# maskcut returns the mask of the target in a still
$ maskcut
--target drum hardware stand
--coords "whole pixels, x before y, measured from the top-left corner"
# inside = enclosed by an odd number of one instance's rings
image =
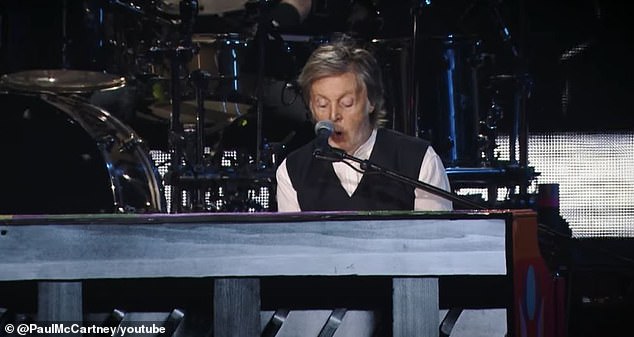
[[[487,2],[488,9],[495,24],[500,38],[502,42],[512,57],[515,68],[511,77],[514,81],[513,118],[509,139],[509,166],[505,168],[510,172],[513,172],[518,181],[519,191],[516,201],[519,207],[527,207],[530,203],[530,198],[528,192],[528,187],[530,183],[537,175],[532,168],[528,166],[528,126],[526,112],[526,104],[529,97],[532,85],[532,80],[527,72],[527,63],[523,52],[523,48],[519,48],[516,44],[507,23],[506,23],[500,10],[500,3],[494,2]],[[525,1],[520,1],[520,29],[525,30],[524,13],[523,5]],[[516,141],[518,145],[519,158],[516,158]],[[515,193],[511,188],[510,192],[511,198]]]
[[[498,129],[497,121],[502,115],[502,109],[493,98],[488,109],[484,120],[479,120],[480,131],[478,135],[479,151],[482,155],[483,165],[491,167],[497,161],[497,157],[494,151],[498,147],[495,140],[497,139],[498,133],[497,129]]]
[[[500,102],[502,94],[501,89],[508,86],[507,79],[512,79],[512,77],[506,75],[490,76],[492,94],[491,100],[484,119],[479,121],[480,128],[478,137],[479,147],[479,151],[482,155],[483,165],[488,167],[492,167],[498,165],[498,159],[494,151],[498,146],[496,142],[498,135],[498,121],[504,117],[504,110],[503,106]],[[515,154],[515,137],[511,134],[510,141],[510,162],[514,162]]]
[[[196,122],[195,133],[196,137],[193,158],[194,156],[192,171],[194,178],[204,174],[205,173],[204,156],[205,111],[204,106],[204,95],[208,88],[209,80],[211,77],[210,73],[200,70],[195,70],[190,75],[190,80],[195,88],[195,93],[197,105],[196,114]],[[194,210],[200,211],[205,209],[205,204],[204,191],[198,184],[191,192],[191,203]]]
[[[156,57],[169,57],[170,63],[171,73],[170,71],[171,101],[172,110],[170,116],[168,142],[171,161],[169,169],[164,178],[165,183],[172,186],[171,195],[171,202],[170,213],[179,213],[182,209],[182,191],[178,184],[178,176],[182,166],[183,154],[183,145],[185,141],[183,126],[180,120],[181,86],[180,70],[182,65],[187,63],[193,56],[193,49],[190,47],[179,46],[175,48],[162,48],[152,47],[149,52]]]
[[[486,116],[479,121],[478,144],[478,151],[481,157],[483,167],[493,170],[502,166],[498,157],[495,153],[495,149],[498,147],[496,140],[498,137],[498,123],[504,116],[504,108],[500,101],[502,100],[501,89],[508,86],[506,79],[513,77],[501,75],[490,78],[492,91],[491,102],[486,112]],[[490,207],[494,207],[497,200],[497,193],[498,183],[488,181],[487,192],[487,198]],[[510,149],[511,157],[510,163],[514,163],[515,151],[515,137],[511,135],[509,138],[511,145]],[[505,175],[506,169],[502,171],[492,171],[503,176]],[[515,179],[511,179],[511,181],[505,180],[507,184]]]
[[[256,83],[256,114],[257,118],[256,135],[256,163],[258,168],[260,168],[261,159],[262,141],[263,117],[263,106],[265,67],[266,45],[269,32],[272,28],[271,23],[267,21],[268,15],[263,14],[267,7],[267,0],[259,0],[258,4],[260,8],[260,16],[258,19],[258,28],[256,34],[256,38],[258,42],[258,67]]]
[[[192,35],[194,18],[198,15],[198,4],[196,0],[181,0],[180,4],[180,17],[181,15],[180,27],[181,39],[176,47],[169,46],[165,48],[152,47],[149,53],[155,57],[167,57],[170,61],[170,67],[171,101],[172,110],[170,116],[170,123],[168,140],[170,156],[171,160],[169,169],[164,178],[165,183],[172,186],[171,193],[171,198],[170,213],[178,213],[182,211],[183,205],[182,193],[183,189],[179,181],[182,170],[182,161],[185,159],[184,154],[183,145],[186,139],[183,126],[180,120],[181,90],[181,79],[180,72],[183,66],[187,64],[191,59],[196,51],[196,48],[192,46]]]
[[[420,99],[421,84],[419,78],[421,71],[421,67],[418,61],[420,50],[420,22],[422,14],[425,8],[431,4],[431,0],[417,0],[411,11],[413,17],[412,28],[411,49],[412,71],[408,80],[409,84],[409,105],[404,112],[405,116],[403,119],[403,132],[409,136],[419,137],[420,133],[418,119],[418,112],[421,108]]]
[[[526,108],[526,104],[529,97],[532,85],[532,80],[528,74],[521,74],[518,80],[519,90],[516,94],[515,98],[517,115],[517,120],[519,152],[519,167],[522,168],[525,175],[526,184],[520,185],[519,195],[520,201],[529,204],[530,200],[529,199],[528,188],[529,182],[535,177],[530,175],[530,168],[528,165],[528,126]]]
[[[519,48],[512,37],[511,32],[502,15],[499,8],[500,4],[496,2],[489,2],[488,7],[497,26],[500,38],[511,54],[515,62],[514,78],[516,82],[515,87],[513,124],[511,134],[510,141],[510,165],[518,170],[519,177],[524,179],[524,183],[519,185],[519,190],[518,201],[522,207],[529,206],[530,202],[528,191],[528,186],[535,175],[531,167],[528,166],[528,125],[526,113],[526,104],[532,89],[532,80],[530,76],[527,72],[527,63],[523,52],[524,48]],[[524,1],[520,1],[520,29],[525,30]],[[515,143],[517,139],[519,147],[519,158],[515,159]],[[519,41],[521,45],[523,41]]]

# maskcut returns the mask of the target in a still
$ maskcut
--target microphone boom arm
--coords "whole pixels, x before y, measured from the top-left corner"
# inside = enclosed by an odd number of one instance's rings
[[[317,151],[313,154],[315,158],[330,161],[337,161],[350,160],[359,164],[361,169],[365,173],[377,173],[389,178],[421,189],[466,207],[481,210],[486,208],[478,203],[464,198],[451,192],[446,191],[437,187],[418,180],[403,175],[399,173],[383,167],[368,160],[362,160],[354,156],[348,154],[344,151],[336,148],[331,148],[331,151]]]

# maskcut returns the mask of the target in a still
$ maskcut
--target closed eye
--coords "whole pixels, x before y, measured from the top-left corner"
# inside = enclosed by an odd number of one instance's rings
[[[340,102],[340,104],[344,107],[348,108],[353,106],[354,104],[354,99],[351,97],[344,97]]]
[[[328,105],[328,101],[325,99],[317,99],[315,103],[315,106],[318,108],[326,108]]]

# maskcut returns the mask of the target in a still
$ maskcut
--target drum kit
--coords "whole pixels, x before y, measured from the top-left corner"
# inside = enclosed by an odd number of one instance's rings
[[[263,66],[255,56],[270,43],[255,43],[262,33],[193,33],[194,21],[201,15],[210,15],[234,9],[229,7],[237,1],[185,0],[146,1],[141,5],[121,0],[110,0],[100,9],[102,18],[111,14],[145,23],[152,28],[141,27],[146,36],[107,41],[131,56],[114,58],[127,63],[94,70],[58,68],[15,71],[1,76],[0,96],[8,122],[2,127],[8,142],[21,140],[9,154],[20,161],[10,175],[33,183],[8,186],[4,191],[16,191],[2,207],[0,213],[199,212],[267,211],[273,209],[273,180],[275,167],[294,131],[286,131],[276,142],[275,135],[262,134],[263,92],[274,90],[272,85],[261,90],[257,87],[271,82],[270,77],[264,78],[257,71]],[[158,145],[135,127],[148,121],[159,125],[165,142]],[[293,102],[301,110],[299,121],[308,123],[308,116],[298,94],[293,92]],[[166,162],[154,163],[149,148],[159,149],[167,154]],[[95,10],[94,2],[83,1],[85,11]],[[47,155],[24,158],[24,153],[37,154],[47,149]],[[37,203],[31,199],[38,195],[52,196]],[[124,73],[106,72],[113,68],[130,70]],[[43,132],[47,124],[58,128]],[[53,173],[42,177],[42,169]],[[255,126],[257,130],[252,134],[245,134]],[[279,102],[279,106],[291,106],[286,102]],[[117,27],[105,27],[104,31]]]
[[[313,49],[330,40],[328,35],[281,35],[262,24],[252,27],[268,9],[268,1],[258,1],[256,15],[248,14],[248,1],[210,0],[92,0],[62,1],[64,32],[79,32],[77,21],[88,27],[84,35],[62,36],[61,68],[23,67],[0,77],[0,100],[3,107],[2,144],[16,144],[3,151],[19,163],[4,177],[13,177],[4,190],[0,213],[223,212],[274,211],[274,170],[287,152],[313,138],[310,114],[293,82]],[[483,62],[478,36],[409,37],[364,40],[383,66],[389,128],[431,140],[448,167],[495,165],[495,139],[502,106],[498,102],[491,108],[478,101],[478,73]],[[195,23],[236,17],[245,19],[227,31],[194,32]],[[504,75],[491,82],[499,87]],[[416,105],[419,95],[426,106]],[[477,111],[485,106],[486,116]]]

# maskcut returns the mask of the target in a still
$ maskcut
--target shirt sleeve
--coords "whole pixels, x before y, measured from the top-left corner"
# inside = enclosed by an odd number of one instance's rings
[[[429,146],[421,164],[419,175],[419,180],[447,191],[450,191],[450,186],[447,174],[440,158],[430,145]],[[415,191],[415,201],[414,210],[436,211],[449,211],[453,209],[453,205],[451,201],[444,198],[418,188]]]
[[[298,201],[297,197],[297,193],[293,186],[288,173],[286,165],[286,159],[284,159],[276,171],[276,183],[277,181],[276,197],[278,212],[297,212],[301,211]]]

